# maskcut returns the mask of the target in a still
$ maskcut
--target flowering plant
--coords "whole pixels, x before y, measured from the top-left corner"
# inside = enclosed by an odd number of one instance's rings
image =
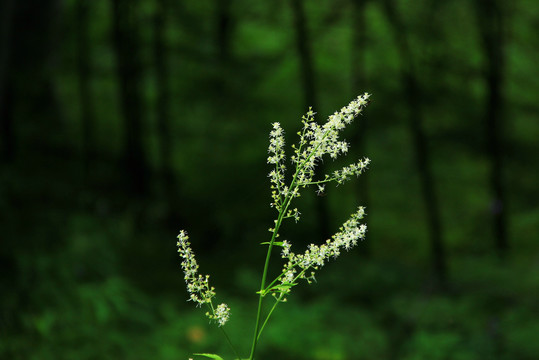
[[[298,221],[301,215],[297,208],[291,208],[292,201],[300,195],[300,190],[313,185],[318,193],[323,192],[326,184],[333,181],[341,184],[355,175],[360,175],[367,167],[370,161],[367,157],[319,179],[314,179],[316,166],[325,154],[334,159],[348,151],[348,142],[339,139],[339,133],[359,115],[368,102],[370,95],[365,93],[352,101],[345,107],[331,115],[325,124],[319,125],[314,120],[315,113],[311,109],[302,117],[303,129],[298,134],[300,138],[298,146],[292,145],[293,153],[291,160],[295,170],[289,183],[285,182],[285,149],[284,132],[278,121],[272,124],[267,162],[274,167],[269,174],[272,193],[271,205],[278,212],[273,227],[269,229],[272,234],[269,242],[261,243],[267,246],[267,252],[262,274],[260,289],[256,293],[258,297],[258,305],[252,342],[248,360],[254,360],[258,341],[262,333],[277,305],[286,301],[286,297],[302,278],[310,283],[318,269],[330,258],[339,256],[342,250],[348,250],[364,239],[367,230],[366,225],[359,222],[365,215],[364,207],[359,207],[342,226],[338,232],[321,245],[310,244],[304,254],[297,254],[292,251],[292,244],[287,240],[277,241],[282,222],[286,219],[292,218]],[[198,274],[198,266],[186,231],[182,230],[178,236],[178,251],[182,259],[182,266],[187,287],[191,300],[200,306],[205,305],[208,309],[206,316],[217,324],[222,331],[235,354],[238,360],[241,359],[223,327],[229,319],[230,309],[226,304],[214,305],[215,289],[209,285],[209,276]],[[280,254],[284,262],[282,272],[272,280],[268,282],[268,269],[274,248],[280,248]],[[273,297],[273,305],[267,314],[262,313],[263,303],[269,294]],[[220,356],[213,354],[194,354],[208,358],[222,360]]]

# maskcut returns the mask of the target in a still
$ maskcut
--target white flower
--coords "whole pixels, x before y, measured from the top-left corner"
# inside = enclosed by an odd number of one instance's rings
[[[290,252],[291,244],[286,240],[285,239],[282,243],[282,245],[283,249],[281,254],[283,258],[287,258],[290,254]]]
[[[348,151],[348,143],[339,139],[339,132],[359,114],[367,103],[370,96],[367,92],[351,102],[339,112],[335,113],[329,117],[327,122],[320,126],[314,122],[314,114],[311,109],[303,119],[303,132],[300,133],[300,146],[295,149],[295,154],[292,158],[293,162],[297,164],[299,170],[297,177],[300,184],[307,184],[312,181],[315,166],[326,153],[334,159]],[[350,175],[346,172],[344,175]]]
[[[230,315],[230,308],[225,303],[218,305],[214,315],[214,319],[218,322],[219,326],[223,326],[228,320]]]
[[[205,304],[210,304],[211,308],[212,299],[215,295],[215,289],[209,285],[209,275],[202,275],[198,274],[198,265],[188,240],[189,238],[186,231],[181,230],[178,236],[178,240],[177,244],[178,248],[178,252],[183,260],[181,265],[185,275],[184,276],[189,294],[189,299],[197,304],[197,306],[201,306]],[[220,327],[228,320],[230,310],[226,304],[221,304],[211,313],[205,313],[209,318],[217,321]]]
[[[348,250],[357,245],[358,241],[364,239],[367,229],[366,225],[358,223],[363,217],[365,212],[363,207],[359,207],[357,211],[344,223],[339,232],[332,236],[332,240],[328,239],[325,244],[319,246],[314,244],[309,245],[304,254],[296,255],[290,251],[291,244],[287,241],[283,241],[283,250],[281,254],[282,257],[288,259],[288,262],[283,269],[281,283],[289,283],[293,281],[295,274],[299,271],[303,274],[301,277],[309,280],[305,275],[307,269],[317,269],[325,265],[326,261],[330,258],[339,256],[342,249]],[[296,266],[302,270],[294,270]]]
[[[178,240],[177,244],[178,248],[178,252],[183,259],[181,265],[185,274],[184,278],[186,282],[188,291],[190,294],[190,299],[200,305],[210,302],[212,297],[215,296],[214,288],[209,286],[209,275],[203,276],[198,274],[198,268],[199,268],[189,242],[187,233],[183,229],[178,236]]]

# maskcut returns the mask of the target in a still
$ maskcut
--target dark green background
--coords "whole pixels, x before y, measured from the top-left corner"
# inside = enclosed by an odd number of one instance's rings
[[[291,145],[308,106],[314,106],[320,123],[363,91],[372,93],[372,103],[345,133],[352,146],[346,159],[324,161],[325,170],[335,169],[366,155],[373,161],[367,174],[340,187],[329,186],[324,198],[309,192],[297,202],[303,217],[299,224],[287,223],[281,236],[293,242],[297,251],[335,231],[359,203],[367,206],[369,232],[366,241],[320,270],[316,284],[297,286],[288,303],[279,307],[260,344],[259,359],[380,359],[432,360],[537,359],[539,326],[539,141],[539,6],[535,0],[498,1],[286,0],[128,0],[1,0],[0,9],[0,359],[187,359],[192,352],[218,352],[228,359],[232,357],[221,334],[187,298],[175,238],[181,228],[188,231],[203,273],[210,273],[219,299],[232,307],[232,317],[226,327],[244,355],[247,351],[253,326],[260,271],[273,217],[266,160],[268,135],[273,121],[281,121]]]

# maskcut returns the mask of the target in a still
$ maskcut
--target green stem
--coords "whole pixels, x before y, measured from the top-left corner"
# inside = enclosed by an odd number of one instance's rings
[[[262,276],[260,289],[258,306],[254,333],[250,356],[249,355],[249,360],[253,360],[259,336],[260,329],[259,328],[261,316],[263,299],[265,295],[265,287],[271,254],[273,246],[283,219],[292,200],[292,196],[289,194],[292,194],[296,183],[297,175],[297,170],[291,184],[290,188],[288,194],[287,194],[283,203],[285,205],[280,210],[278,218],[274,228],[271,240],[267,251],[265,263]]]
[[[286,274],[284,272],[279,275],[265,288],[263,292],[266,293]],[[296,262],[292,264],[292,268],[297,266],[299,263],[300,262]],[[296,276],[292,282],[293,284],[298,278],[299,280],[299,276]],[[304,269],[300,273],[300,275],[304,273],[308,268]]]
[[[303,183],[298,184],[298,186],[316,185],[319,184],[328,183],[337,180],[337,177],[332,177],[334,178],[330,178],[322,180],[309,182]]]
[[[260,289],[258,306],[255,327],[252,346],[251,347],[251,352],[248,360],[253,360],[256,349],[256,346],[258,341],[259,327],[262,309],[262,305],[263,301],[265,285],[271,256],[271,251],[278,232],[278,231],[291,199],[287,196],[285,200],[286,205],[284,209],[281,208],[278,218],[277,222],[273,231],[272,237],[267,251],[265,263],[262,276]]]
[[[218,327],[220,328],[228,343],[234,353],[238,359],[241,359],[241,357],[236,350],[231,341],[229,337],[226,332],[222,326]]]
[[[277,305],[280,303],[282,298],[283,298],[284,294],[281,294],[279,298],[278,298],[268,314],[261,327],[260,328],[257,338],[257,342],[258,341],[262,333],[262,332],[270,318]]]
[[[222,332],[226,339],[230,347],[234,353],[238,358],[239,359],[241,359],[236,349],[232,343],[228,335],[222,326],[219,326],[219,328]],[[212,314],[215,314],[215,312],[212,301],[210,300],[211,301],[207,303],[208,308],[209,308]]]
[[[276,307],[281,301],[283,298],[285,294],[281,293],[279,297],[269,312],[260,329],[257,337],[257,341],[258,341],[260,336],[268,321]],[[308,269],[303,269],[294,279],[292,282],[299,280],[306,271]]]

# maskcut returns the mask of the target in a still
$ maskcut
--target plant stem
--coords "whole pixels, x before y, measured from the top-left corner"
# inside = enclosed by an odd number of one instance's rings
[[[268,314],[260,329],[258,333],[257,340],[258,342],[259,338],[261,335],[264,328],[276,307],[281,301],[284,295],[282,294],[281,294],[278,299],[276,299],[275,303]]]
[[[286,195],[284,202],[284,206],[280,209],[278,218],[274,228],[271,240],[268,248],[264,267],[262,276],[260,289],[258,306],[254,333],[253,337],[253,341],[249,358],[249,360],[253,360],[256,349],[257,344],[260,331],[259,327],[260,323],[262,308],[266,280],[271,256],[271,252],[281,224],[284,217],[292,199],[291,195]],[[294,176],[291,186],[291,190],[294,185],[296,178]]]
[[[281,207],[277,222],[273,231],[272,237],[267,251],[266,259],[263,271],[261,282],[259,298],[256,320],[252,346],[250,355],[248,360],[253,360],[256,349],[256,346],[258,341],[259,327],[262,309],[262,304],[264,295],[265,284],[271,256],[271,251],[279,228],[286,210],[284,212]],[[289,201],[288,202],[287,206],[288,208]]]
[[[236,349],[232,343],[228,335],[222,326],[219,326],[219,328],[222,332],[226,339],[230,347],[234,353],[238,358],[238,359],[242,359],[241,358]],[[210,302],[207,303],[207,305],[212,314],[215,314],[215,310],[214,309],[213,304],[210,299]]]
[[[236,356],[237,358],[241,360],[241,358],[240,356],[233,345],[229,337],[226,332],[222,326],[218,327],[220,328],[228,343],[232,350]]]

